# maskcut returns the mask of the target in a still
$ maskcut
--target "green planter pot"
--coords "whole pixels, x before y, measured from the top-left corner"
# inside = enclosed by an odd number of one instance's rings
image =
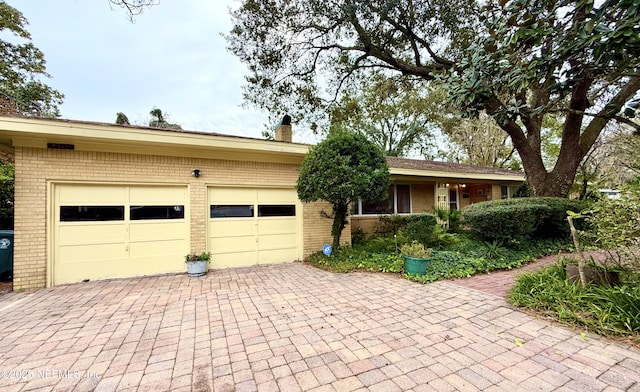
[[[429,258],[416,258],[403,255],[404,261],[404,265],[405,273],[411,275],[421,276],[425,275],[427,268],[429,264]]]

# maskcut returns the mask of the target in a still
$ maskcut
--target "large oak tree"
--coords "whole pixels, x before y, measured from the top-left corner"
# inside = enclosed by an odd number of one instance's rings
[[[230,50],[249,66],[250,73],[244,96],[255,105],[280,114],[286,111],[311,118],[322,112],[329,102],[338,100],[351,78],[376,69],[429,81],[435,80],[445,85],[453,102],[473,114],[483,111],[489,114],[509,137],[520,156],[528,179],[537,195],[567,196],[574,179],[577,167],[607,124],[614,120],[625,121],[621,113],[635,111],[640,87],[640,8],[635,0],[605,0],[596,4],[589,0],[504,0],[483,2],[483,6],[468,0],[245,0],[232,14],[235,26],[227,37]],[[550,114],[563,119],[560,150],[553,168],[545,168],[541,151],[542,122]]]

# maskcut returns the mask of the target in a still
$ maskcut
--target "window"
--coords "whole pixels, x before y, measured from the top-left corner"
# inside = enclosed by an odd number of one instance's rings
[[[258,217],[288,217],[295,216],[295,205],[258,205]]]
[[[178,205],[176,206],[130,206],[130,220],[147,220],[170,219],[184,219],[184,205]]]
[[[210,218],[221,218],[244,217],[254,217],[254,205],[210,205]]]
[[[399,213],[400,214],[407,213],[411,213],[411,189],[410,185],[393,185],[388,188],[389,196],[387,200],[379,202],[370,202],[363,200],[353,204],[351,213],[354,215],[373,215]]]
[[[396,213],[411,213],[411,194],[409,185],[396,185]]]
[[[517,186],[503,186],[505,185],[501,186],[501,198],[504,199],[514,198],[516,192],[519,187]]]
[[[393,201],[394,203],[393,191],[394,187],[390,186],[388,189],[389,196],[387,200],[374,202],[362,201],[362,214],[388,214],[393,213]]]
[[[90,221],[115,221],[124,220],[124,206],[60,206],[60,221],[63,222]]]

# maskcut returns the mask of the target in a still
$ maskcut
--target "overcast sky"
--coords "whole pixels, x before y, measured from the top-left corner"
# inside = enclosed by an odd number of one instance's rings
[[[131,23],[122,8],[111,9],[107,0],[6,0],[9,4],[23,13],[30,23],[28,27],[35,45],[43,51],[47,62],[47,69],[52,77],[47,83],[66,95],[61,110],[62,118],[114,123],[117,112],[124,112],[133,123],[144,124],[149,120],[149,112],[154,106],[159,108],[184,129],[257,137],[264,130],[268,115],[253,108],[242,108],[242,88],[247,67],[225,49],[226,43],[221,34],[230,31],[231,24],[228,8],[237,6],[240,2],[232,0],[166,0],[135,18],[135,23]],[[307,142],[295,133],[303,129],[295,128],[293,140]]]

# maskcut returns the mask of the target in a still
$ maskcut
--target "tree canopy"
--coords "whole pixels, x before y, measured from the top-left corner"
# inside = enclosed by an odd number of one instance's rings
[[[405,156],[411,153],[419,153],[423,155],[429,155],[433,142],[433,135],[431,130],[434,126],[433,120],[437,106],[431,103],[431,97],[427,88],[417,88],[415,82],[398,76],[390,77],[380,72],[376,72],[365,79],[359,80],[346,90],[340,101],[332,106],[329,129],[336,127],[349,129],[361,133],[378,146],[389,156]]]
[[[524,0],[476,2],[465,0],[433,0],[428,2],[373,0],[244,0],[239,8],[232,12],[234,26],[227,38],[230,50],[249,66],[244,99],[279,116],[286,111],[313,121],[332,102],[338,101],[353,79],[376,69],[392,74],[440,82],[447,88],[451,100],[472,115],[485,111],[508,136],[520,156],[530,184],[537,195],[567,196],[578,166],[607,124],[612,120],[627,121],[623,115],[637,112],[640,84],[640,8],[631,0],[607,0],[596,3],[590,0]],[[545,168],[541,151],[542,123],[548,115],[560,115],[563,122],[559,157],[550,169]]]
[[[13,40],[0,39],[0,92],[0,113],[7,115],[18,115],[48,117],[55,117],[59,116],[58,106],[62,103],[64,96],[44,83],[39,79],[50,77],[46,70],[44,55],[31,41],[31,35],[26,29],[28,22],[21,12],[10,6],[5,1],[0,1],[0,31],[5,37],[13,35]]]
[[[381,150],[364,136],[360,134],[346,131],[335,131],[324,140],[311,148],[308,154],[303,161],[297,183],[297,192],[301,201],[308,202],[323,200],[332,204],[333,222],[331,233],[333,237],[333,248],[339,248],[341,234],[347,222],[346,220],[350,203],[354,202],[361,198],[370,201],[382,201],[388,197],[388,186],[390,185],[389,172],[385,157]]]
[[[150,112],[151,118],[148,125],[151,127],[159,128],[176,129],[182,129],[180,125],[176,123],[170,123],[165,117],[160,109],[154,107]]]

